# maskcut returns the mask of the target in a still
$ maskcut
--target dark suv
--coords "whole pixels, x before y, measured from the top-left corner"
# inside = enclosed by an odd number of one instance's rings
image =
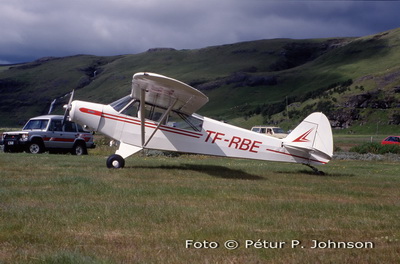
[[[87,149],[96,147],[95,146],[92,133],[83,130],[83,128],[78,124],[68,121],[63,122],[63,116],[57,115],[45,115],[30,119],[21,131],[9,132],[4,132],[3,135],[4,152],[11,152],[26,151],[33,154],[41,153],[45,151],[54,152],[70,152],[75,155],[82,155],[87,154]]]

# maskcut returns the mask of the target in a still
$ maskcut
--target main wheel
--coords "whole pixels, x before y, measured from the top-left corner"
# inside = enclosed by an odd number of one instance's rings
[[[123,168],[125,164],[125,161],[120,155],[114,154],[110,156],[109,156],[106,163],[108,168],[115,168],[113,169]]]

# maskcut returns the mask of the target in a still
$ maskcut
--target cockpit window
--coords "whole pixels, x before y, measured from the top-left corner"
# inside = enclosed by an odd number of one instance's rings
[[[190,116],[179,112],[171,111],[168,117],[163,118],[164,114],[167,110],[163,108],[151,104],[145,103],[145,118],[157,122],[162,122],[162,124],[168,126],[183,129],[197,131],[201,131],[203,123],[203,117],[194,114]],[[112,108],[121,114],[128,115],[134,117],[139,117],[138,113],[139,109],[140,101],[136,99],[134,99],[129,95],[128,95],[110,104]]]
[[[27,124],[24,126],[23,130],[41,130],[46,129],[48,122],[48,120],[29,120]]]
[[[188,130],[199,131],[199,133],[202,129],[203,122],[203,118],[199,116],[192,115],[190,116],[182,113],[176,112],[171,112],[166,125],[169,126]]]
[[[145,109],[146,110],[145,114],[145,118],[157,122],[162,122],[162,124],[168,126],[187,130],[200,131],[202,130],[203,120],[202,116],[194,115],[190,116],[179,112],[173,111],[170,112],[167,118],[165,118],[162,121],[166,109],[155,106],[154,105],[146,104]]]

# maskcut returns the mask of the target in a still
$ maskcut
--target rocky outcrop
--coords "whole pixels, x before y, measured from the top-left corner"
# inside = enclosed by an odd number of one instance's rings
[[[343,107],[336,110],[329,114],[329,118],[331,122],[332,127],[337,128],[347,128],[351,126],[354,121],[362,121],[362,115],[359,113],[364,109],[381,109],[385,110],[400,107],[400,101],[394,97],[392,93],[388,93],[381,90],[377,90],[352,96],[344,103]],[[400,114],[393,114],[388,122],[389,125],[396,125],[400,124]]]
[[[354,121],[359,120],[360,117],[359,110],[355,109],[351,109],[343,108],[344,109],[340,109],[328,114],[329,115],[329,119],[332,127],[338,129],[343,129],[348,128],[352,125]]]
[[[361,108],[384,109],[388,109],[394,107],[398,107],[400,103],[395,97],[380,90],[376,91],[374,91],[356,95],[349,98],[349,100],[345,103],[345,107],[357,108]]]

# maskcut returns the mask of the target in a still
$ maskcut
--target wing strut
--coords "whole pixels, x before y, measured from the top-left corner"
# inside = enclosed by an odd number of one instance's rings
[[[145,97],[146,89],[143,89],[142,87],[140,94],[140,111],[141,129],[141,144],[142,148],[144,147],[145,143]]]
[[[176,97],[174,101],[164,113],[162,116],[160,121],[156,128],[145,143],[146,144],[142,145],[143,148],[147,146],[147,145],[153,137],[158,130],[161,125],[166,119],[173,108],[178,100]]]

